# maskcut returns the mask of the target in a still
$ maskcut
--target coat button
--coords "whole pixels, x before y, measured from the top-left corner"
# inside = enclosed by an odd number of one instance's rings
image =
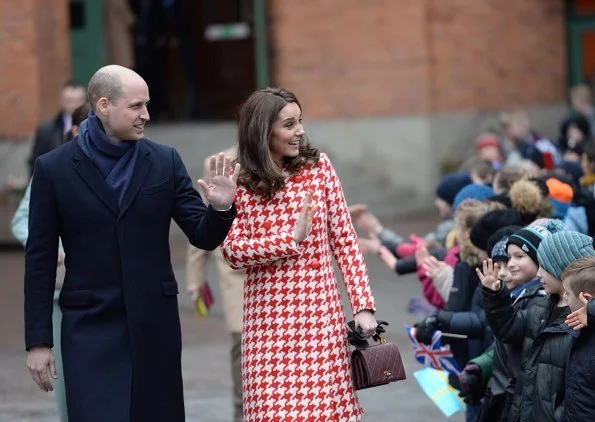
[[[298,183],[302,182],[304,180],[303,176],[295,176],[294,181]]]
[[[267,271],[271,274],[275,273],[275,268],[272,266],[271,266],[267,268]]]
[[[270,230],[271,226],[271,222],[269,221],[265,221],[263,224],[263,226],[266,230]]]
[[[320,269],[321,265],[319,260],[313,260],[310,265],[311,268],[314,269]]]

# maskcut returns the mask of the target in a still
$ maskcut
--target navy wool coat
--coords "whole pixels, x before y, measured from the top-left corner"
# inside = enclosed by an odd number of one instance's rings
[[[177,299],[178,289],[170,261],[169,234],[172,217],[193,244],[202,249],[213,250],[224,240],[235,216],[235,207],[225,213],[205,206],[193,185],[178,153],[173,148],[142,140],[130,183],[120,207],[97,167],[83,151],[76,139],[40,157],[35,164],[30,203],[29,236],[26,248],[25,294],[25,336],[27,350],[36,345],[52,345],[52,301],[56,271],[58,236],[63,240],[66,274],[59,301],[63,313],[62,328],[62,347],[64,374],[69,418],[70,422],[175,422],[185,420],[181,368],[181,333]]]

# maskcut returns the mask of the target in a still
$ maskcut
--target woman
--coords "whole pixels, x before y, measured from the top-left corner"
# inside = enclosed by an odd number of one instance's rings
[[[330,257],[335,257],[348,293],[357,328],[366,336],[372,335],[376,329],[375,306],[369,285],[367,272],[350,218],[341,185],[327,156],[309,145],[301,121],[301,107],[295,95],[285,89],[267,88],[253,93],[242,107],[239,120],[238,160],[241,166],[236,203],[238,214],[229,235],[222,246],[224,256],[233,268],[245,270],[244,316],[242,338],[242,358],[244,393],[244,421],[359,421],[363,415],[352,385],[344,313]]]

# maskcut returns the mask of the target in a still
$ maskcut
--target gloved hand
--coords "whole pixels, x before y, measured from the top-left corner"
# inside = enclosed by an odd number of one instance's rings
[[[363,334],[360,329],[357,328],[354,320],[347,322],[349,329],[347,338],[349,343],[357,348],[365,348],[369,346],[368,337]],[[377,322],[378,324],[376,328],[375,332],[372,337],[374,341],[379,342],[380,340],[380,336],[386,332],[384,327],[389,325],[386,321],[378,320]]]
[[[417,341],[427,345],[432,345],[432,336],[435,331],[439,329],[439,321],[436,315],[430,315],[420,322],[415,324],[416,332],[415,334]]]
[[[485,387],[483,384],[481,368],[476,363],[469,363],[459,375],[459,379],[461,391],[460,395],[468,405],[475,405],[479,404],[484,394]]]
[[[365,338],[370,337],[374,335],[376,331],[377,323],[373,312],[369,310],[362,310],[355,315],[354,318],[355,327]]]

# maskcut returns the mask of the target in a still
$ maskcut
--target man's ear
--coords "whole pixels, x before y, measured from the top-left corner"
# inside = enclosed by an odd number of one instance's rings
[[[590,293],[582,292],[584,297],[588,298],[592,298],[594,296]]]
[[[95,114],[101,114],[105,116],[109,115],[108,110],[108,106],[110,102],[106,97],[101,97],[97,102],[96,111],[98,112]]]

